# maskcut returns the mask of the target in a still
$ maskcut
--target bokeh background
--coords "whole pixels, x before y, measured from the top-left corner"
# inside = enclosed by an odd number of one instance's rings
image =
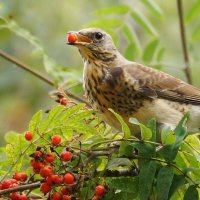
[[[73,85],[77,85],[71,90],[79,95],[83,94],[81,83],[82,81],[82,61],[76,49],[66,45],[66,33],[71,30],[79,30],[85,27],[92,26],[98,26],[107,30],[111,33],[120,52],[128,58],[162,70],[184,80],[187,80],[183,71],[185,65],[183,57],[180,34],[177,6],[176,1],[171,1],[153,0],[149,1],[141,0],[109,0],[105,1],[99,0],[63,0],[59,1],[45,0],[38,1],[32,0],[23,1],[19,0],[0,0],[0,49],[14,56],[34,69],[46,75],[58,83],[67,87]],[[7,131],[14,130],[20,132],[24,132],[27,128],[28,122],[33,114],[40,109],[47,110],[55,103],[49,96],[49,91],[56,89],[0,57],[0,145],[4,143],[3,136]],[[200,4],[198,0],[182,0],[187,40],[193,84],[200,87],[200,41]],[[129,7],[136,15],[130,13],[132,12],[121,13],[114,8],[115,12],[98,10],[117,6],[122,4]],[[133,38],[129,37],[125,33],[124,24],[134,36]]]

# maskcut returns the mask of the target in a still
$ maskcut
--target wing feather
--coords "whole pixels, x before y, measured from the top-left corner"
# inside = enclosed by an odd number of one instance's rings
[[[138,92],[145,96],[147,96],[151,98],[159,98],[185,103],[196,105],[200,105],[200,89],[195,87],[168,74],[134,62],[133,62],[122,67],[127,77],[135,83],[137,83]]]

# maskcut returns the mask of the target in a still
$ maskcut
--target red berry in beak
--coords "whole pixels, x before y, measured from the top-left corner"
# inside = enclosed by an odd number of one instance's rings
[[[67,39],[68,41],[68,43],[75,43],[76,42],[78,38],[76,34],[74,33],[68,33]]]

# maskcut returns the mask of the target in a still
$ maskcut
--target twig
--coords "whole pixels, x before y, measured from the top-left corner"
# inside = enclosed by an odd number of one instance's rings
[[[7,194],[18,191],[22,191],[26,190],[31,189],[31,190],[37,188],[41,185],[41,182],[36,182],[34,183],[28,184],[20,186],[13,188],[6,189],[4,190],[0,190],[0,195]]]
[[[0,50],[0,56],[9,61],[13,63],[19,67],[27,71],[32,74],[38,78],[42,80],[48,84],[53,86],[54,85],[53,81],[47,78],[36,71],[34,70],[30,67],[21,62],[12,56]]]
[[[54,86],[54,82],[40,73],[32,69],[33,68],[23,63],[14,57],[6,53],[1,50],[0,51],[0,56],[12,63],[13,63],[17,66],[28,72],[32,74],[41,80],[52,86]],[[69,92],[70,91],[65,91],[66,94],[70,97],[80,102],[82,102],[88,105],[89,106],[88,102],[85,99],[78,96]]]
[[[186,39],[185,29],[183,17],[183,11],[182,0],[177,0],[177,4],[179,20],[180,32],[182,47],[183,51],[183,55],[185,64],[184,72],[186,76],[188,83],[192,84],[191,70],[189,64],[189,58],[187,46]]]

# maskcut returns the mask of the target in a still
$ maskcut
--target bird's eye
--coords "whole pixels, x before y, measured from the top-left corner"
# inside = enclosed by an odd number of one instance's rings
[[[103,38],[103,34],[101,32],[97,32],[97,34],[96,32],[94,36],[95,38],[95,39],[99,40]]]

